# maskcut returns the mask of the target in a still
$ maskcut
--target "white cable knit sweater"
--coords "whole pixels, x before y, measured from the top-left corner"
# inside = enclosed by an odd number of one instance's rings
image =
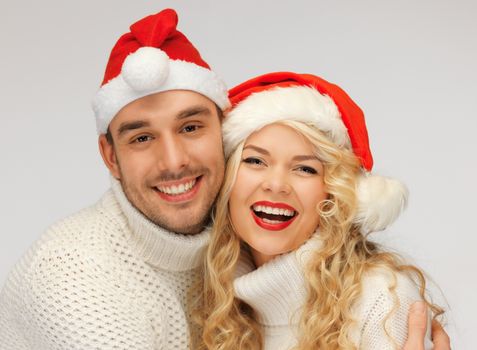
[[[234,286],[236,296],[252,306],[257,312],[259,322],[264,330],[264,350],[284,350],[289,349],[297,343],[298,324],[300,317],[300,309],[306,300],[305,282],[303,272],[303,267],[308,260],[310,252],[315,249],[319,249],[319,239],[316,235],[295,251],[278,257],[255,270],[248,257],[240,261]],[[389,289],[393,281],[392,275],[384,271],[375,271],[367,274],[363,281],[362,296],[353,309],[353,317],[357,322],[350,335],[351,339],[359,349],[372,350],[379,350],[396,349],[395,343],[387,336],[384,330],[384,321],[395,304],[392,294]],[[400,273],[397,277],[397,285],[395,290],[399,303],[397,308],[386,323],[391,336],[396,341],[397,349],[402,347],[407,337],[407,323],[409,307],[415,300],[421,300],[418,289],[410,279]],[[433,349],[430,340],[430,328],[426,337],[426,349]]]
[[[190,333],[197,334],[197,330],[189,330],[188,295],[190,288],[201,275],[199,268],[210,234],[206,232],[193,236],[185,236],[168,232],[148,221],[128,202],[119,183],[113,179],[112,189],[95,205],[79,212],[52,226],[13,269],[0,295],[0,350],[76,350],[109,349],[122,350],[189,349]]]

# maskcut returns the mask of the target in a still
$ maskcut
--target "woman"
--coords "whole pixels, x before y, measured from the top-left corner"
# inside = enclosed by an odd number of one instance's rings
[[[363,113],[341,88],[311,74],[271,73],[250,80],[229,91],[234,109],[229,113],[223,126],[225,152],[228,159],[224,185],[217,203],[213,232],[206,263],[205,296],[202,318],[204,328],[203,347],[213,349],[390,349],[403,347],[407,331],[407,316],[410,303],[423,298],[435,316],[442,313],[441,309],[430,303],[424,294],[425,282],[422,272],[417,268],[406,264],[395,254],[384,251],[366,238],[368,233],[381,230],[394,221],[406,203],[407,191],[398,181],[369,174],[373,165]]]

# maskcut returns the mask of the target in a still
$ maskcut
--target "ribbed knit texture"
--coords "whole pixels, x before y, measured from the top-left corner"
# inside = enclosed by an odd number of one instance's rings
[[[0,350],[22,349],[37,350],[115,349],[120,350],[172,349],[189,349],[190,334],[198,334],[198,330],[190,330],[190,297],[195,297],[191,287],[201,276],[200,266],[209,236],[208,231],[190,237],[168,232],[149,221],[128,202],[119,183],[113,179],[111,188],[97,204],[65,219],[51,227],[12,270],[0,295]]]
[[[252,306],[257,312],[258,321],[262,325],[264,334],[264,350],[282,350],[289,349],[297,343],[298,329],[301,309],[307,298],[303,270],[312,250],[319,249],[320,243],[317,234],[312,238],[294,252],[279,256],[255,270],[245,259],[240,261],[238,271],[240,271],[234,282],[236,296]],[[394,280],[391,273],[380,270],[375,270],[368,272],[363,280],[362,294],[359,300],[353,307],[353,318],[357,321],[351,332],[350,337],[359,349],[374,350],[401,349],[407,337],[407,327],[408,313],[410,306],[414,301],[421,300],[417,287],[410,279],[403,274],[397,274],[396,279],[397,284],[395,289],[397,300],[389,289],[393,284]],[[430,340],[430,330],[428,326],[428,334],[426,338],[426,349],[433,349]],[[391,338],[386,333],[384,328],[385,320],[387,329]],[[389,314],[395,306],[396,310]]]

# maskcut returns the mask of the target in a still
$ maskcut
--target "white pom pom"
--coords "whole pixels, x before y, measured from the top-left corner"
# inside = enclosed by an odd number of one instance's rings
[[[389,225],[398,217],[407,204],[408,195],[408,191],[404,184],[394,179],[372,175],[363,175],[359,181],[357,190],[358,202],[358,211],[354,221],[361,226],[363,233],[368,233],[385,229]]]
[[[165,52],[157,48],[149,47],[142,47],[135,52],[129,55],[125,60],[122,67],[122,75],[127,84],[135,91],[150,91],[159,88],[167,78],[169,73],[169,58]]]

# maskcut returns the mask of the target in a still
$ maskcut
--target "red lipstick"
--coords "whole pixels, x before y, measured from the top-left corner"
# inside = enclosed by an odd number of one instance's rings
[[[260,201],[253,204],[251,210],[251,214],[257,225],[267,230],[275,231],[279,231],[284,229],[288,227],[296,218],[298,214],[294,208],[284,203],[275,203],[267,201]],[[254,210],[253,211],[253,206],[265,206],[274,208],[290,210],[295,212],[295,216],[294,216],[289,220],[277,223],[273,223],[265,222],[261,217],[257,216]]]

